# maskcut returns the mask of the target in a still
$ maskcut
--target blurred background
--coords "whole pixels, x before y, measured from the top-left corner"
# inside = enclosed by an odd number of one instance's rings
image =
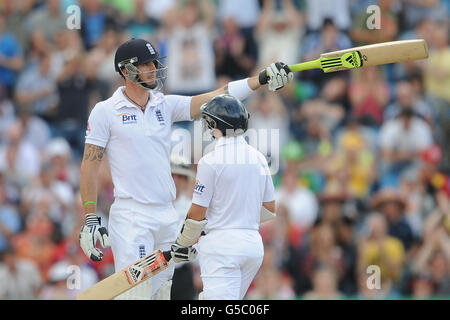
[[[79,173],[88,114],[97,102],[108,98],[123,81],[113,68],[114,53],[119,44],[134,36],[150,40],[165,58],[169,68],[164,93],[193,95],[217,88],[230,81],[254,75],[274,60],[290,64],[317,58],[320,53],[386,41],[420,38],[426,39],[429,49],[429,59],[327,74],[318,69],[297,73],[295,81],[276,93],[261,89],[245,101],[251,115],[249,126],[256,129],[278,129],[280,138],[280,168],[273,177],[276,188],[277,218],[260,226],[266,250],[263,264],[245,299],[450,299],[450,93],[449,0],[93,0],[0,0],[0,299],[74,299],[76,293],[113,273],[113,256],[109,248],[101,263],[93,263],[85,257],[78,245],[78,235],[83,218],[79,189]],[[202,288],[198,265],[194,262],[178,268],[175,297],[195,298]],[[107,226],[109,208],[113,200],[113,189],[108,164],[104,160],[99,178],[99,214]],[[192,167],[174,174],[177,190],[176,207],[183,216],[192,194]],[[367,22],[374,14],[366,9],[371,5],[378,5],[380,29],[369,29]],[[79,29],[70,29],[71,9],[74,4],[81,10]],[[192,123],[179,123],[179,127],[192,132]],[[275,156],[266,150],[268,160]]]

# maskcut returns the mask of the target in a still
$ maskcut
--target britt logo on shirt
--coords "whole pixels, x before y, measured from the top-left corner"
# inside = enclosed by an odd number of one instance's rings
[[[201,184],[199,180],[196,180],[195,186],[194,188],[194,192],[199,193],[197,194],[202,194],[205,188],[205,185]]]
[[[137,123],[137,120],[136,115],[131,114],[127,113],[123,113],[118,115],[122,120],[122,124],[130,124]]]

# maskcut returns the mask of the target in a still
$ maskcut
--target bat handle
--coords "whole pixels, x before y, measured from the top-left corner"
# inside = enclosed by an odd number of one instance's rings
[[[171,252],[170,250],[166,251],[165,251],[162,253],[166,261],[168,262],[170,261],[172,257]]]

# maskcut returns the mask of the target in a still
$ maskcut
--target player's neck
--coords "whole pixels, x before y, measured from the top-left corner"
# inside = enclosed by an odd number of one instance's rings
[[[144,111],[150,97],[150,93],[149,90],[142,87],[136,84],[127,84],[124,90],[123,91],[126,98],[131,102],[137,106],[143,111]]]

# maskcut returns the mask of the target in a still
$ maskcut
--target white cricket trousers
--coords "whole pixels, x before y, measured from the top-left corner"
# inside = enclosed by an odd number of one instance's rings
[[[131,199],[116,198],[110,209],[108,230],[111,243],[111,247],[114,257],[115,270],[116,272],[128,266],[141,258],[157,249],[165,250],[170,250],[170,246],[174,243],[179,232],[178,228],[179,224],[179,216],[171,203],[164,206],[159,205],[143,204]],[[118,299],[127,299],[146,300],[162,298],[163,299],[170,299],[166,294],[165,298],[158,295],[158,290],[173,278],[174,264],[171,260],[168,268],[148,280],[143,282],[119,296]]]
[[[222,229],[209,231],[207,235],[200,238],[198,245],[198,255],[203,285],[203,300],[242,300],[262,264],[264,253],[262,238],[257,230],[239,229]]]

